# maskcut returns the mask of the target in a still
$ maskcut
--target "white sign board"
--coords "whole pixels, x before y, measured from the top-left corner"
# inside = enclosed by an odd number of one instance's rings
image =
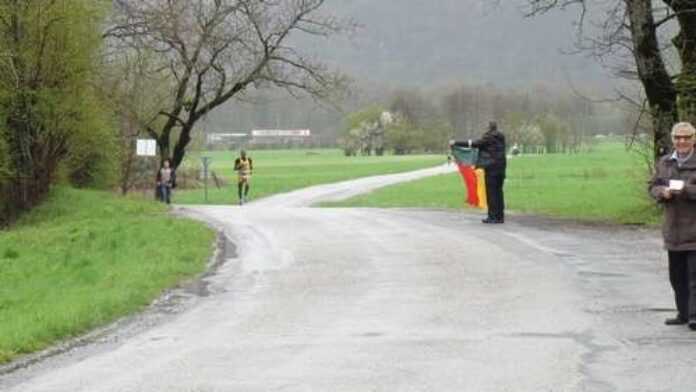
[[[311,136],[311,130],[307,129],[278,130],[252,130],[251,132],[253,137],[307,137]]]
[[[153,139],[138,139],[137,141],[136,152],[138,156],[156,156],[156,141]]]

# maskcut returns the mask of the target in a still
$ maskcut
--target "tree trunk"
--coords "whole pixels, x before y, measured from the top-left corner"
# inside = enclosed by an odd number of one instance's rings
[[[633,52],[638,70],[638,74],[645,90],[653,121],[654,135],[654,155],[657,157],[667,152],[671,147],[670,132],[672,124],[678,120],[677,109],[677,91],[673,83],[662,59],[657,38],[655,21],[653,16],[651,0],[626,0],[633,46]]]
[[[191,140],[190,134],[192,130],[192,126],[186,126],[181,129],[178,140],[174,148],[174,150],[171,163],[174,170],[176,170],[184,159],[186,146],[188,145]]]
[[[165,129],[156,140],[157,144],[160,154],[160,165],[161,167],[165,159],[171,159],[169,152],[170,138],[170,134],[171,130]]]
[[[682,66],[681,72],[677,79],[676,86],[679,97],[679,107],[681,118],[692,122],[696,121],[696,0],[684,0],[680,1],[672,1],[671,6],[677,17],[680,27],[680,32],[672,41],[678,51]]]
[[[125,148],[125,157],[122,158],[121,167],[121,175],[120,182],[121,194],[125,196],[133,185],[134,162],[136,158],[134,150],[135,150],[134,146],[129,142],[122,142],[122,148]]]

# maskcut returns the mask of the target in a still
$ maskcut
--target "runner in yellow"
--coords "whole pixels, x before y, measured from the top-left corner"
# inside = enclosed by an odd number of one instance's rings
[[[246,156],[246,152],[243,150],[241,150],[240,155],[235,161],[234,165],[234,169],[238,174],[238,192],[239,204],[242,205],[247,201],[250,185],[249,183],[253,168],[252,158]]]

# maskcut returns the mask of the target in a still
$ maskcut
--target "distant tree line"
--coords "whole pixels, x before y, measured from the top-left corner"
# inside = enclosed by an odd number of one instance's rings
[[[375,130],[383,132],[383,139],[380,143],[381,148],[396,154],[423,153],[444,153],[447,148],[447,141],[452,138],[467,139],[480,137],[488,120],[497,120],[506,134],[509,146],[517,144],[521,151],[531,153],[576,152],[589,145],[593,136],[599,133],[624,133],[623,115],[615,106],[597,103],[570,90],[555,89],[541,85],[526,90],[504,89],[488,86],[475,86],[461,85],[446,90],[436,89],[425,90],[403,89],[394,91],[384,105],[371,105],[347,115],[338,142],[347,155],[370,154],[373,149]],[[393,120],[386,123],[380,118],[387,112]]]

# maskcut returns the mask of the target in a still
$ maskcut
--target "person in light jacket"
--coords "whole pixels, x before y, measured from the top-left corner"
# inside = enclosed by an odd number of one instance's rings
[[[674,294],[677,311],[676,317],[665,320],[666,325],[679,325],[688,324],[690,329],[696,330],[696,154],[694,154],[694,146],[696,142],[696,130],[693,125],[687,122],[681,122],[674,125],[671,132],[673,151],[657,161],[655,173],[649,184],[650,195],[663,206],[664,215],[662,231],[665,248],[668,254],[669,278]]]
[[[157,178],[157,184],[159,192],[160,200],[167,204],[171,204],[171,193],[174,186],[175,176],[175,172],[170,168],[170,159],[164,159],[162,168],[158,171]]]

